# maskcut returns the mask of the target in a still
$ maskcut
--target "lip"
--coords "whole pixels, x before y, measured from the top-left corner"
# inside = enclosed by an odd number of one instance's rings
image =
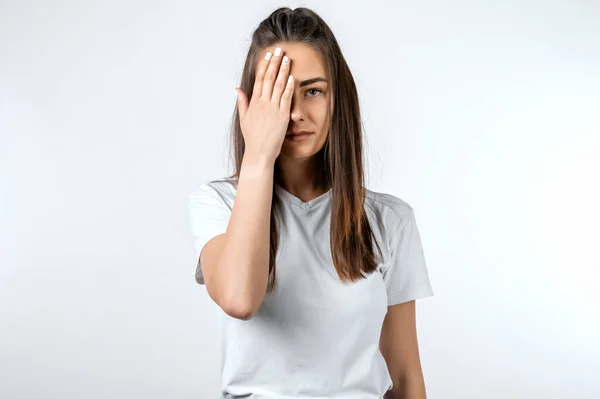
[[[286,137],[301,135],[305,135],[312,134],[312,132],[306,131],[296,131],[298,132],[293,132],[286,134]]]
[[[287,135],[286,135],[285,139],[292,142],[301,141],[308,139],[313,133],[311,132],[300,131],[298,132],[294,132]]]

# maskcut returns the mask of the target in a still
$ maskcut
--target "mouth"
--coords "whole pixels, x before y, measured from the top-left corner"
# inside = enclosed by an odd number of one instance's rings
[[[289,134],[288,133],[285,137],[286,140],[296,142],[294,141],[299,141],[307,139],[307,138],[313,134],[312,132],[301,131],[293,133]]]
[[[313,132],[303,131],[297,131],[299,132],[294,132],[286,134],[285,138],[290,138],[306,136],[313,134]]]

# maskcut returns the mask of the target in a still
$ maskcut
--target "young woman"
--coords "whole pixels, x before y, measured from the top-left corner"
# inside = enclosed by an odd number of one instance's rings
[[[222,361],[222,398],[282,399],[313,398],[367,399],[372,397],[425,399],[425,386],[420,362],[415,317],[415,300],[433,295],[413,210],[403,199],[365,189],[363,174],[361,118],[355,82],[331,30],[317,14],[306,8],[279,8],[261,23],[254,32],[245,64],[233,119],[234,175],[204,183],[190,195],[191,228],[197,254],[196,281],[205,285],[209,295],[218,306]]]

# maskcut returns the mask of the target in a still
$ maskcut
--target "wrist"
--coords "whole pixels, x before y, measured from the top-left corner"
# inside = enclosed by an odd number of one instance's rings
[[[250,169],[259,173],[273,169],[275,161],[272,158],[265,156],[245,153],[242,160],[242,168]]]

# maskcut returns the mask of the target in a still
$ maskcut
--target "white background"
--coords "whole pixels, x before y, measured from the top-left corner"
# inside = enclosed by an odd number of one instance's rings
[[[0,14],[0,398],[218,398],[220,369],[215,306],[193,277],[196,259],[188,229],[188,194],[203,181],[228,174],[227,133],[252,29],[282,2],[130,1],[1,1]],[[325,1],[288,4],[313,8],[332,27],[357,82],[365,127],[368,188],[400,197],[414,207],[436,296],[418,302],[418,325],[421,355],[429,398],[600,398],[600,231],[600,4],[596,1],[429,1]]]

